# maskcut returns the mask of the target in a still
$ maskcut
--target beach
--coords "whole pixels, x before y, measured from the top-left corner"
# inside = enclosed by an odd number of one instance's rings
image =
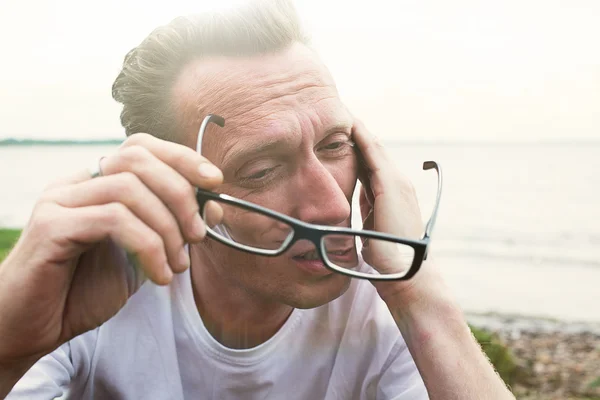
[[[515,365],[510,378],[510,386],[517,398],[534,400],[600,399],[600,323],[569,323],[561,321],[527,317],[496,314],[472,314],[467,317],[471,325],[494,333],[499,341],[506,346]]]

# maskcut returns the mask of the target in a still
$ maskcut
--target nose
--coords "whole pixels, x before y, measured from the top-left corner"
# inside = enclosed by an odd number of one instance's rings
[[[305,222],[316,224],[338,226],[349,220],[351,213],[350,203],[348,198],[352,193],[345,194],[341,186],[342,176],[334,176],[328,169],[319,159],[315,157],[302,166],[296,178],[299,180],[292,185],[296,188],[292,194],[294,198],[295,208],[294,213],[297,218]],[[352,173],[349,171],[337,171],[336,175],[343,173]],[[348,190],[352,191],[352,187]]]

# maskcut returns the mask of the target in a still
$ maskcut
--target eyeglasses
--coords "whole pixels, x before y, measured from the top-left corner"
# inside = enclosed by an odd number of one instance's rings
[[[441,197],[442,181],[442,172],[440,167],[435,161],[428,161],[423,164],[423,170],[436,169],[438,178],[437,196],[432,214],[427,224],[422,238],[417,240],[403,238],[383,232],[311,224],[247,201],[236,198],[226,194],[197,189],[196,195],[202,217],[207,227],[207,235],[212,239],[233,248],[253,254],[264,256],[279,256],[290,250],[291,258],[310,271],[323,271],[323,266],[335,272],[351,277],[375,281],[408,280],[416,274],[426,259]],[[221,127],[225,124],[224,118],[210,113],[202,122],[197,141],[197,151],[201,154],[202,139],[208,124],[214,123]],[[212,202],[218,203],[223,212],[218,221],[208,211]],[[362,262],[359,254],[369,253],[368,260],[376,269]]]

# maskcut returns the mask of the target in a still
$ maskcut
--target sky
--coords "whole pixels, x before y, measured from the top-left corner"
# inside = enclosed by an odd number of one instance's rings
[[[491,141],[600,140],[600,1],[594,0],[471,0],[439,1],[372,0],[366,1],[298,0],[297,8],[317,50],[332,72],[344,102],[379,136],[387,140],[430,141]],[[136,46],[153,29],[177,16],[218,8],[233,7],[243,0],[167,0],[106,0],[99,2],[76,0],[1,0],[0,5],[0,39],[3,56],[0,65],[0,137],[55,139],[61,138],[94,139],[122,138],[124,134],[119,121],[120,106],[111,97],[111,86],[127,51]]]

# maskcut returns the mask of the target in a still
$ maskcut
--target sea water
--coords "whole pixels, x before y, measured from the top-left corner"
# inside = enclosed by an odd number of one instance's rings
[[[396,168],[413,182],[417,191],[424,220],[428,219],[435,197],[436,182],[435,172],[421,170],[423,160],[435,160],[442,166],[444,182],[442,201],[433,237],[431,255],[462,305],[469,312],[498,312],[552,317],[567,320],[600,321],[600,144],[413,144],[387,143],[388,153]],[[88,145],[66,146],[0,146],[0,227],[21,227],[25,225],[39,194],[52,181],[95,163],[99,157],[116,151],[117,145]]]

